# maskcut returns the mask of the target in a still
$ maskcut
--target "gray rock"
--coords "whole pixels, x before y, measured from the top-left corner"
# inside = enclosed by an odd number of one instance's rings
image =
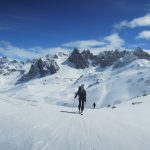
[[[22,73],[23,69],[23,64],[21,62],[14,60],[10,60],[6,57],[2,57],[1,59],[0,57],[0,74],[5,76],[8,75],[9,75],[14,72]]]
[[[103,68],[105,68],[105,67],[113,65],[114,62],[125,55],[129,53],[129,52],[125,50],[123,51],[116,50],[114,51],[105,51],[101,53],[94,57],[96,58],[94,59],[93,64],[94,66],[99,65]]]
[[[113,65],[113,69],[115,69],[123,67],[136,60],[137,59],[139,58],[131,53],[128,53],[130,54],[126,54],[123,58],[118,59]]]
[[[146,52],[144,51],[139,47],[135,49],[133,53],[136,57],[137,56],[139,59],[145,59],[150,61],[150,55]]]
[[[92,60],[96,57],[93,55],[94,54],[90,52],[90,50],[85,50],[81,53],[83,57],[83,58],[87,60]]]
[[[55,73],[60,69],[58,65],[55,60],[46,56],[47,57],[41,58],[32,63],[31,67],[28,73],[22,76],[17,83],[24,82],[28,81],[34,78],[39,78],[47,76]]]
[[[89,67],[89,61],[87,61],[93,57],[93,56],[92,52],[91,54],[90,51],[83,51],[81,54],[78,49],[74,49],[70,56],[69,56],[68,60],[75,65],[75,68],[80,69],[84,69]]]

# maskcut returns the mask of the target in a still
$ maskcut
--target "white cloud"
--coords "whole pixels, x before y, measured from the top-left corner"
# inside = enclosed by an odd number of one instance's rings
[[[128,28],[143,27],[150,26],[150,13],[146,14],[146,15],[142,17],[136,18],[130,21],[125,20],[120,22],[119,24],[115,24],[114,27],[114,28],[118,29],[127,28],[128,26]]]
[[[112,34],[108,36],[105,37],[104,40],[107,44],[105,47],[108,49],[116,49],[120,48],[124,45],[124,41],[117,33],[113,33],[115,34]]]
[[[62,44],[63,47],[75,48],[75,47],[83,49],[86,48],[88,48],[100,46],[105,44],[105,43],[99,40],[77,40],[79,41],[74,41]]]
[[[82,49],[86,49],[88,48],[93,51],[100,51],[109,50],[122,48],[123,44],[124,46],[124,40],[117,34],[119,33],[114,33],[112,34],[107,36],[100,40],[92,40],[82,41],[84,40],[80,41],[73,41],[68,43],[62,44],[63,47],[76,48]]]
[[[29,52],[31,51],[26,50],[23,48],[19,48],[14,46],[10,43],[6,41],[0,41],[0,53],[8,57],[10,57],[14,58],[12,57],[16,58],[14,57],[19,58],[31,58],[35,56],[35,53],[33,52]]]
[[[145,39],[150,40],[150,31],[146,30],[145,30],[141,32],[140,32],[138,36],[137,35],[137,39]]]
[[[94,48],[90,49],[94,54],[98,54],[100,52],[108,50],[120,49],[124,49],[123,48],[125,42],[117,33],[113,33],[115,34],[112,34],[108,36],[104,37],[103,42],[105,42],[105,45],[97,48]]]
[[[0,54],[4,56],[6,56],[11,58],[24,59],[29,59],[36,58],[47,55],[48,54],[53,54],[59,51],[66,51],[66,50],[60,47],[50,48],[45,48],[45,49],[41,47],[35,47],[27,49],[17,47],[6,41],[0,41]]]
[[[76,48],[80,48],[81,50],[89,48],[92,51],[96,53],[99,53],[100,51],[116,49],[122,48],[122,47],[124,44],[124,40],[116,33],[109,35],[100,40],[89,40],[75,41],[63,44],[62,43],[62,47],[46,48],[38,47],[28,48],[28,49],[17,47],[6,41],[0,41],[0,54],[4,56],[11,57],[9,58],[25,59],[40,58],[38,57],[44,56],[48,54],[54,54],[61,51],[62,52],[68,53],[70,49]]]

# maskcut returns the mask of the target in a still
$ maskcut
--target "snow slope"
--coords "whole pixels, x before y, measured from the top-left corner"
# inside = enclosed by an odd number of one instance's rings
[[[7,76],[0,75],[0,150],[121,150],[150,150],[150,145],[149,141],[150,137],[150,121],[149,117],[150,111],[150,100],[149,102],[150,95],[150,62],[146,60],[136,60],[122,68],[114,69],[110,67],[103,69],[99,67],[90,67],[86,69],[76,69],[70,66],[67,61],[68,55],[63,55],[56,60],[61,69],[55,74],[38,79],[31,80],[28,82],[21,84],[15,84],[21,75],[17,72],[14,72]],[[87,100],[85,108],[84,115],[82,116],[77,113],[78,100],[76,98],[74,108],[72,111],[72,107],[74,100],[74,95],[80,84],[84,84],[87,92]],[[96,109],[91,109],[93,102],[96,102]],[[25,67],[27,71],[31,64],[29,63]],[[138,104],[132,105],[133,102],[143,102]],[[115,104],[116,108],[112,109]],[[111,107],[106,107],[111,104]]]
[[[83,116],[76,113],[71,113],[72,109],[68,107],[58,106],[44,103],[40,102],[22,101],[6,97],[0,98],[0,130],[1,134],[0,139],[0,149],[5,150],[101,150],[142,150],[140,149],[148,150],[150,149],[150,145],[149,141],[150,137],[150,121],[149,117],[150,111],[149,106],[150,108],[150,95],[134,99],[132,102],[143,102],[140,104],[132,105],[130,101],[119,105],[114,109],[109,108],[95,109],[86,109]],[[72,112],[77,111],[75,107]]]
[[[108,67],[107,69],[103,70],[97,67],[92,67],[85,69],[76,69],[71,67],[67,64],[64,64],[64,62],[67,58],[67,56],[63,57],[60,57],[57,61],[61,69],[56,73],[52,75],[43,78],[37,79],[32,80],[23,84],[14,85],[14,84],[18,78],[18,76],[14,74],[10,76],[4,76],[0,78],[1,85],[0,91],[1,95],[12,97],[21,100],[40,101],[56,105],[72,106],[74,95],[80,85],[84,84],[87,91],[87,100],[86,107],[91,108],[93,103],[96,102],[98,108],[106,107],[109,105],[113,105],[128,101],[138,96],[142,96],[142,95],[150,93],[150,62],[146,60],[137,60],[124,67],[116,69],[112,69],[112,67]]]
[[[105,80],[104,81],[99,83],[94,86],[93,86],[87,90],[89,94],[88,95],[89,100],[92,99],[92,101],[96,101],[99,108],[100,107],[104,107],[110,104],[111,105],[112,105],[124,102],[125,101],[129,101],[134,98],[138,96],[141,96],[145,94],[149,94],[150,92],[150,63],[149,61],[141,60],[137,60],[133,62],[125,67],[109,72],[110,76]]]

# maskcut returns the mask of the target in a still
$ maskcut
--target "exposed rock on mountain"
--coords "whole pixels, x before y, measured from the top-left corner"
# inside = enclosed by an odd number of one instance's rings
[[[67,59],[76,66],[75,67],[75,68],[80,69],[84,69],[88,67],[89,67],[89,65],[88,58],[91,57],[91,53],[88,51],[89,52],[83,51],[81,54],[78,49],[74,49],[69,58]]]
[[[137,59],[139,58],[131,53],[128,53],[130,54],[126,54],[123,58],[118,59],[113,65],[114,70],[115,69],[123,67],[127,65]]]
[[[55,60],[47,56],[48,57],[41,58],[37,60],[32,64],[30,69],[28,73],[23,76],[22,77],[18,82],[18,83],[27,81],[32,79],[35,78],[46,77],[44,76],[50,75],[56,73],[59,69],[59,67]]]
[[[91,50],[83,50],[85,51],[81,51],[83,52],[81,53],[84,58],[84,59],[89,60],[87,59],[92,60],[96,57],[93,55],[94,54],[89,51]]]
[[[139,58],[139,59],[143,59],[150,60],[150,56],[147,52],[143,51],[139,46],[138,48],[134,50],[133,54]]]
[[[83,69],[87,68],[92,65],[95,66],[99,66],[103,68],[111,66],[115,69],[122,67],[123,67],[136,60],[137,59],[143,59],[150,60],[150,55],[146,52],[140,48],[138,48],[134,51],[129,51],[125,50],[121,51],[117,50],[111,51],[106,51],[102,52],[97,55],[93,55],[90,51],[91,50],[85,50],[81,52],[77,49],[74,49],[70,55],[69,57],[67,53],[61,52],[57,52],[55,55],[49,54],[42,58],[30,60],[24,63],[24,62],[14,60],[10,60],[6,57],[4,57],[0,58],[0,74],[3,75],[8,75],[14,72],[18,72],[20,74],[16,74],[17,76],[20,75],[22,76],[17,83],[25,82],[35,78],[39,78],[47,76],[56,73],[60,68],[57,64],[58,61],[59,65],[64,64],[64,60],[66,62],[70,62],[74,65],[76,69]],[[57,58],[57,62],[56,61]]]
[[[4,75],[8,75],[14,72],[23,73],[24,72],[23,67],[24,63],[23,65],[23,62],[21,62],[14,60],[10,60],[6,57],[2,57],[1,59],[0,57],[0,74]]]
[[[129,63],[135,60],[135,58],[138,59],[143,59],[150,60],[150,55],[146,52],[141,49],[142,48],[138,48],[134,51],[129,51],[125,50],[121,51],[117,50],[113,51],[106,51],[102,52],[95,56],[88,50],[86,52],[84,49],[84,51],[80,53],[78,49],[74,49],[69,58],[68,58],[70,62],[74,64],[77,69],[84,69],[88,67],[89,67],[89,62],[91,61],[93,66],[95,66],[99,65],[103,68],[110,66],[114,64],[114,68],[117,68]],[[120,62],[120,66],[119,64]]]
[[[103,68],[107,66],[109,66],[113,65],[114,62],[125,55],[129,53],[129,52],[125,50],[123,51],[116,50],[114,51],[105,51],[97,55],[94,60],[93,63],[94,66],[99,65]]]

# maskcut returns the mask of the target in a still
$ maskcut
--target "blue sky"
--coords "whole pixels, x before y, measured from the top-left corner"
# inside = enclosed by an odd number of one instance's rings
[[[6,0],[0,2],[0,54],[5,55],[10,57],[25,58],[39,56],[47,53],[53,49],[71,49],[75,47],[82,49],[86,48],[99,50],[121,48],[135,48],[137,45],[145,49],[150,49],[150,2],[147,0],[41,0]]]

